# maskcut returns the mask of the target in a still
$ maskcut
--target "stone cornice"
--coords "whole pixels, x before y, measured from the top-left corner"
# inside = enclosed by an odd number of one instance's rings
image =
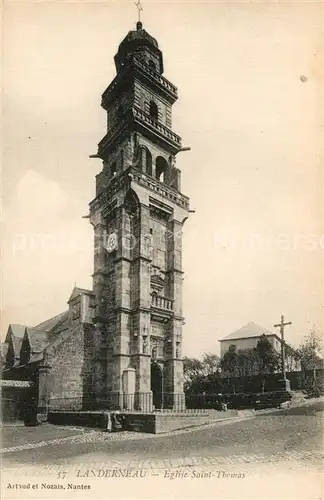
[[[175,189],[142,172],[134,167],[130,166],[121,174],[112,180],[108,187],[93,200],[90,204],[90,212],[93,213],[100,209],[105,210],[113,204],[112,197],[121,191],[127,191],[133,182],[164,198],[166,203],[171,203],[180,207],[187,211],[189,210],[189,198]],[[151,197],[154,204],[159,203],[160,205],[169,206]],[[146,210],[149,207],[145,206]]]
[[[120,142],[124,136],[129,134],[137,130],[141,132],[144,136],[148,136],[155,141],[160,142],[161,146],[174,155],[179,152],[181,148],[181,137],[179,136],[169,128],[162,123],[153,119],[152,117],[134,104],[126,110],[122,118],[108,128],[107,133],[99,143],[98,146],[98,156],[103,159],[107,157],[111,149],[115,148],[116,144]]]
[[[129,171],[131,175],[131,180],[139,185],[164,198],[165,202],[174,204],[179,206],[185,210],[189,210],[189,198],[175,189],[171,187],[166,184],[161,182],[133,167],[130,167]]]
[[[150,354],[142,353],[133,353],[129,356],[133,358],[136,357],[151,358],[151,355]]]
[[[112,199],[113,196],[123,190],[127,190],[130,186],[131,179],[129,178],[130,168],[128,168],[120,175],[113,179],[109,185],[104,192],[100,193],[90,204],[90,212],[95,212],[99,209],[104,209],[110,206],[113,200]]]

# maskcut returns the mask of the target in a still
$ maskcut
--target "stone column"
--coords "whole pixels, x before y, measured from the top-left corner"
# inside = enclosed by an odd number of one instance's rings
[[[182,339],[182,326],[183,322],[182,311],[182,286],[183,282],[182,261],[182,224],[175,220],[169,222],[168,227],[169,234],[168,245],[168,283],[170,294],[174,302],[174,315],[170,323],[170,328],[169,335],[172,347],[167,357],[165,364],[165,380],[166,392],[168,392],[168,406],[176,410],[181,411],[185,409],[185,396],[183,390],[183,361],[181,357]]]
[[[146,170],[146,162],[147,152],[146,148],[140,147],[140,159],[139,157],[140,166],[141,170],[145,173],[147,173]]]
[[[183,391],[183,361],[179,359],[172,358],[165,360],[165,382],[167,389],[167,407],[179,411],[185,410],[185,395]]]
[[[139,264],[137,271],[138,275],[137,280],[137,285],[139,289],[139,310],[137,313],[137,335],[136,350],[133,354],[133,364],[136,368],[136,380],[135,409],[150,412],[152,409],[152,395],[150,377],[150,363],[151,359],[150,352],[150,303],[151,299],[150,290],[150,265],[152,258],[151,238],[150,229],[150,215],[149,208],[146,204],[141,204],[140,219],[140,233],[138,236],[140,243],[138,250]]]
[[[105,280],[104,276],[106,253],[105,245],[106,241],[107,222],[104,218],[99,208],[91,217],[90,221],[94,229],[94,262],[93,285],[93,289],[95,296],[95,316],[94,321],[95,325],[92,338],[92,387],[93,399],[92,403],[94,406],[99,404],[105,392],[104,383],[105,370],[102,365],[102,361],[100,357],[100,351],[106,331],[106,297],[104,292]]]
[[[50,393],[51,389],[50,384],[51,380],[50,379],[51,366],[47,362],[45,358],[43,363],[38,369],[38,393],[37,416],[37,422],[39,423],[47,421]]]
[[[130,311],[130,265],[131,247],[129,239],[130,233],[129,217],[124,207],[120,206],[117,211],[116,220],[116,227],[118,234],[118,245],[116,253],[114,267],[115,273],[113,286],[115,287],[115,301],[113,305],[115,320],[112,345],[113,349],[113,361],[112,380],[111,401],[112,408],[117,409],[122,409],[124,401],[123,380],[123,373],[130,365],[129,357],[130,345],[130,323],[129,319]]]
[[[135,385],[135,382],[136,372],[134,368],[130,367],[123,371],[123,386],[124,400],[123,409],[132,410],[134,409]]]
[[[151,356],[148,354],[143,354],[136,356],[134,356],[133,361],[136,366],[136,381],[135,404],[135,409],[147,412],[151,412],[153,407],[153,401],[151,387],[150,371],[151,369]]]

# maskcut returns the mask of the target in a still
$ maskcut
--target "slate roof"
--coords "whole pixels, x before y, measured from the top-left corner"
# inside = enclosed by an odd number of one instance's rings
[[[61,313],[47,320],[46,320],[39,324],[34,327],[35,329],[49,332],[50,331],[60,322],[61,322],[68,313],[68,311],[65,311]]]
[[[48,336],[49,338],[48,332],[39,330],[34,328],[28,328],[27,331],[32,353],[38,353],[43,351],[47,345],[48,343]]]
[[[33,353],[31,354],[29,364],[34,363],[42,360],[44,356],[44,354],[42,351],[41,353],[37,353],[33,354]]]
[[[8,330],[5,342],[1,347],[0,353],[3,359],[5,358],[8,350],[8,346],[11,338],[13,344],[14,354],[17,361],[14,366],[19,365],[20,351],[26,329],[31,349],[30,363],[34,362],[42,359],[44,350],[58,338],[60,338],[60,334],[68,328],[69,311],[67,310],[40,323],[33,327],[28,327],[24,325],[16,324],[10,324]],[[74,287],[69,301],[74,298],[80,296],[81,294],[94,295],[92,290],[88,290],[83,288]]]
[[[5,342],[8,342],[9,340],[9,334],[11,333],[14,337],[22,339],[24,335],[26,326],[25,325],[15,324],[10,324],[8,328],[7,336],[6,337]]]
[[[10,324],[8,328],[7,334],[5,339],[5,343],[8,345],[11,338],[14,352],[14,356],[18,359],[20,355],[20,350],[22,342],[26,327],[24,325],[16,324]]]
[[[62,313],[62,315],[60,319],[59,320],[50,331],[50,337],[53,338],[53,335],[61,333],[62,331],[67,329],[68,327],[69,311],[65,311],[65,313]]]
[[[0,345],[0,349],[1,357],[3,360],[5,359],[8,351],[8,343],[4,343]]]
[[[27,328],[28,334],[29,339],[31,347],[31,351],[33,354],[42,352],[54,339],[51,333],[55,333],[56,328],[61,326],[65,323],[68,318],[68,311],[65,311],[39,324],[32,328]]]
[[[11,324],[10,326],[9,324],[8,334],[11,332],[11,335],[14,352],[15,358],[19,359],[20,355],[20,350],[22,342],[26,327],[23,325],[15,324]],[[7,334],[6,341],[8,340],[9,342],[9,339]]]
[[[267,336],[275,336],[279,338],[277,334],[261,326],[260,326],[253,322],[249,322],[249,323],[245,325],[236,331],[219,340],[220,342],[229,340],[233,340],[249,338],[260,337],[264,334]]]
[[[50,339],[50,332],[59,324],[63,323],[68,317],[68,311],[65,311],[33,327],[28,327],[24,325],[16,324],[10,324],[8,330],[4,345],[7,345],[7,350],[10,334],[11,336],[16,360],[20,358],[20,351],[26,328],[27,330],[28,337],[31,347],[32,354],[40,353],[45,349],[52,339]]]

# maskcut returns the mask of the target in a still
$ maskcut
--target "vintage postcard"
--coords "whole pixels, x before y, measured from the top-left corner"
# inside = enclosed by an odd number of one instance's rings
[[[2,160],[1,389],[1,492],[3,499],[50,498],[197,498],[216,499],[322,498],[324,374],[324,230],[323,107],[324,87],[323,2],[316,1],[3,0]]]

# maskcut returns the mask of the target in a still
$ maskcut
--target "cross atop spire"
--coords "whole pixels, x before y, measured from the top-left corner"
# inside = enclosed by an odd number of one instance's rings
[[[141,4],[141,0],[137,0],[137,2],[135,2],[136,8],[137,6],[138,14],[138,23],[142,22],[141,21],[141,11],[143,11],[143,8]]]

